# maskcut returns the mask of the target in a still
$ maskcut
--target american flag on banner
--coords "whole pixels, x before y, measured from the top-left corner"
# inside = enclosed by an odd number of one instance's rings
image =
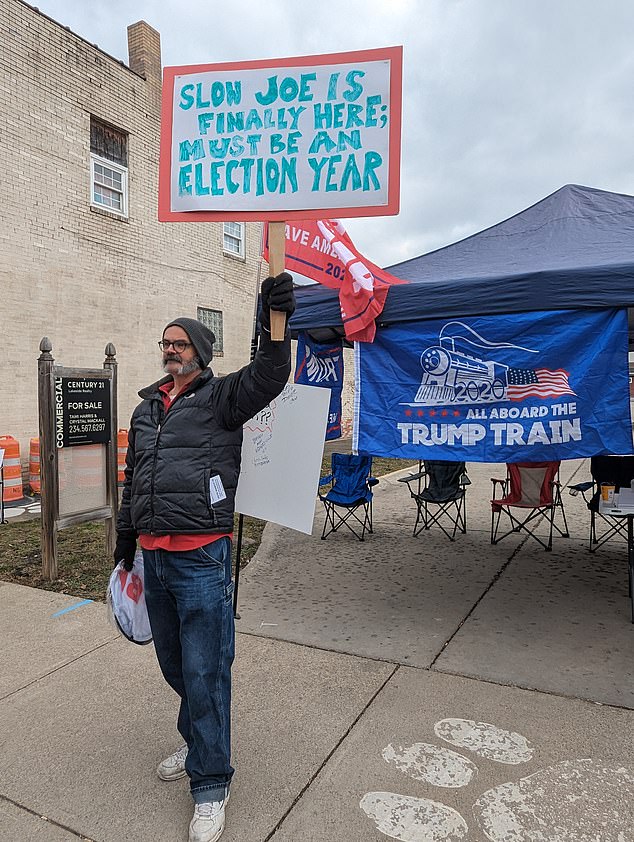
[[[550,370],[545,368],[539,369],[527,369],[509,368],[507,375],[508,380],[507,397],[511,400],[520,401],[530,397],[536,397],[545,398],[576,394],[570,387],[568,380],[568,373],[563,369]]]

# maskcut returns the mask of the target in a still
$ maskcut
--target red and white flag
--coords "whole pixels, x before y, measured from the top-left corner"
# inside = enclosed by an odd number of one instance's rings
[[[381,314],[390,285],[405,283],[369,261],[359,253],[340,220],[306,220],[286,223],[286,244],[285,267],[288,271],[298,273],[328,287],[339,290],[340,311],[346,337],[350,341],[373,342],[376,330],[375,319]],[[268,260],[268,226],[265,226],[263,257]]]

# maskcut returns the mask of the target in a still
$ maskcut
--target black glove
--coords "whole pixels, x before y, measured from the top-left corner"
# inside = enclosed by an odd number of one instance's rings
[[[121,532],[117,534],[117,539],[113,557],[114,557],[115,567],[122,559],[124,563],[124,569],[128,571],[132,570],[133,563],[136,550],[136,534],[129,532]]]
[[[262,326],[270,330],[270,309],[286,313],[287,320],[292,315],[296,307],[293,289],[293,279],[289,273],[284,272],[275,277],[268,277],[263,281],[261,289],[262,308],[260,318]]]

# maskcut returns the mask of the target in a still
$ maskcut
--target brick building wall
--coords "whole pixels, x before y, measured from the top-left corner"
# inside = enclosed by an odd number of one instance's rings
[[[0,88],[0,203],[0,320],[3,353],[0,374],[0,435],[10,434],[21,440],[23,457],[28,459],[28,438],[37,434],[37,361],[41,337],[50,337],[56,362],[69,366],[93,367],[102,365],[106,343],[115,343],[119,365],[119,426],[126,426],[137,399],[136,390],[161,376],[157,342],[167,321],[179,315],[196,316],[198,306],[223,311],[224,355],[212,365],[222,374],[248,362],[260,249],[260,225],[247,224],[245,259],[224,255],[221,223],[157,223],[161,67],[159,34],[143,22],[129,28],[130,67],[123,64],[19,0],[2,0],[0,7],[0,64],[3,82]],[[128,134],[129,216],[125,220],[90,204],[91,116]]]

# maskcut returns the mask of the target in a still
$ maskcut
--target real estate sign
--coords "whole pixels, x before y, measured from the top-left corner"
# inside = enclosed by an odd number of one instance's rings
[[[104,378],[56,377],[55,382],[55,443],[57,448],[104,443],[108,443],[111,438],[111,385],[109,380]]]

